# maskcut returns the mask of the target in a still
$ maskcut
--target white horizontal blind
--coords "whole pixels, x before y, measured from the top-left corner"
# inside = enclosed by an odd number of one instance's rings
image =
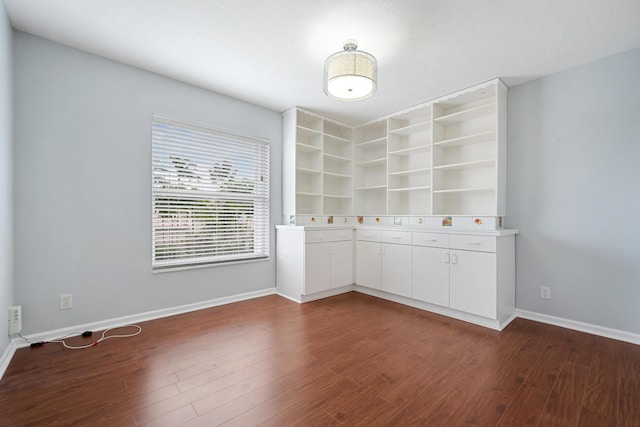
[[[156,269],[267,258],[269,253],[269,142],[261,139],[248,137],[154,115],[152,127],[152,228],[152,268]]]

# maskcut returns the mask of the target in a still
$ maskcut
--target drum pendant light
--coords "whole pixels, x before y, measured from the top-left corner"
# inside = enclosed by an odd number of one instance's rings
[[[326,59],[324,67],[324,91],[326,95],[334,99],[344,101],[356,101],[368,98],[375,93],[377,86],[377,62],[375,58],[368,53],[357,50],[357,42],[354,40],[347,40],[344,44],[344,50],[333,54]]]

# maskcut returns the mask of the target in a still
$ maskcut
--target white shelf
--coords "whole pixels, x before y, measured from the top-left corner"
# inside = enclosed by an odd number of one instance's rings
[[[297,149],[300,151],[306,152],[321,151],[321,148],[307,144],[302,143],[298,142],[296,145]]]
[[[445,171],[450,170],[454,170],[471,168],[476,167],[491,166],[495,164],[495,159],[485,159],[481,160],[465,162],[450,164],[436,166],[432,166],[434,171],[439,170],[443,170]]]
[[[434,123],[445,124],[457,123],[461,122],[475,119],[495,114],[496,110],[496,105],[495,101],[490,103],[471,108],[443,116],[434,118]]]
[[[324,156],[341,162],[351,162],[351,158],[341,156],[333,154],[328,153],[324,153]]]
[[[383,189],[387,188],[387,185],[376,185],[372,186],[368,186],[355,188],[355,190],[360,191],[366,191],[370,190]]]
[[[431,186],[421,186],[419,187],[411,187],[390,189],[387,191],[392,192],[398,192],[409,191],[422,190],[426,190],[431,189]]]
[[[348,174],[344,174],[331,172],[326,172],[325,170],[324,175],[331,176],[339,178],[351,178],[352,176]]]
[[[434,195],[435,194],[448,194],[459,193],[478,192],[495,191],[495,187],[476,187],[474,188],[461,188],[453,189],[437,190],[433,190]]]
[[[325,137],[325,143],[328,142],[342,145],[347,144],[351,144],[352,141],[349,139],[325,133],[324,135]],[[328,139],[329,141],[326,140]]]
[[[379,145],[383,145],[386,143],[387,137],[385,136],[386,137],[382,137],[362,142],[358,143],[353,146],[356,148],[368,148],[372,146]]]
[[[395,172],[389,172],[389,174],[387,175],[394,176],[405,176],[424,173],[428,172],[432,169],[430,168],[419,168],[421,169],[416,169],[403,171]]]
[[[411,147],[399,150],[391,151],[387,154],[392,155],[403,156],[407,156],[415,154],[416,151],[421,151],[428,152],[429,147],[430,149],[430,144],[426,144],[428,145],[423,145],[419,146]]]
[[[389,134],[400,135],[409,135],[419,133],[427,132],[431,129],[431,125],[430,121],[425,121],[423,122],[415,123],[410,125],[390,130],[389,129]]]
[[[296,172],[303,174],[309,175],[320,174],[323,172],[320,170],[311,169],[307,168],[298,167],[297,169],[296,167]]]
[[[327,212],[338,212],[351,215],[439,215],[447,211],[453,215],[504,216],[506,204],[506,117],[507,87],[497,79],[366,123],[353,127],[299,108],[284,113],[283,158],[283,210],[286,215],[305,212],[320,215]]]
[[[344,199],[351,199],[351,197],[349,194],[348,196],[344,195],[339,195],[327,194],[322,195],[326,198]]]
[[[318,130],[301,125],[297,125],[298,132],[302,134],[307,134],[315,136],[320,135],[322,132]]]
[[[384,157],[382,158],[374,159],[362,162],[359,162],[354,165],[358,166],[371,166],[386,163],[387,159],[388,158]]]
[[[438,141],[433,143],[434,147],[441,147],[443,148],[454,147],[491,141],[496,139],[496,132],[492,130],[493,131],[483,132],[479,133],[465,136]]]

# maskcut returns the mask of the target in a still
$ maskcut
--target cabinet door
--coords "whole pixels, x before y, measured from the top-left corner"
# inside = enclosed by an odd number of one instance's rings
[[[356,284],[376,289],[381,289],[381,244],[376,242],[360,241],[356,241],[356,264],[355,278]]]
[[[412,297],[417,300],[423,301],[447,307],[449,307],[449,265],[450,259],[449,250],[438,248],[413,246],[412,251]]]
[[[450,307],[462,311],[493,319],[497,319],[496,296],[497,289],[496,274],[496,254],[492,253],[452,250],[450,261]]]
[[[335,288],[343,286],[354,284],[353,271],[353,245],[352,241],[340,241],[332,243],[331,268],[331,287]]]
[[[331,269],[330,271],[331,262],[329,248],[330,250],[330,243],[315,243],[305,244],[305,255],[304,294],[310,294],[330,289],[331,285]]]
[[[411,251],[411,245],[385,244],[382,244],[382,279],[381,284],[382,290],[401,296],[411,297],[411,264],[412,260]]]

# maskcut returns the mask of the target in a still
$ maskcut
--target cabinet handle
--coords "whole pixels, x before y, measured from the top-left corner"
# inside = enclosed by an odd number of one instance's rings
[[[457,264],[457,254],[451,254],[451,264]]]
[[[473,245],[477,246],[481,245],[481,243],[476,241],[472,242],[465,242],[465,244],[469,245]]]
[[[444,256],[444,263],[445,263],[449,264],[450,260],[450,258],[449,253],[445,253]]]
[[[437,242],[437,239],[427,239],[424,241],[431,242]]]
[[[386,246],[382,246],[382,256],[386,256]]]
[[[392,236],[392,240],[400,240],[403,238],[400,236]]]

